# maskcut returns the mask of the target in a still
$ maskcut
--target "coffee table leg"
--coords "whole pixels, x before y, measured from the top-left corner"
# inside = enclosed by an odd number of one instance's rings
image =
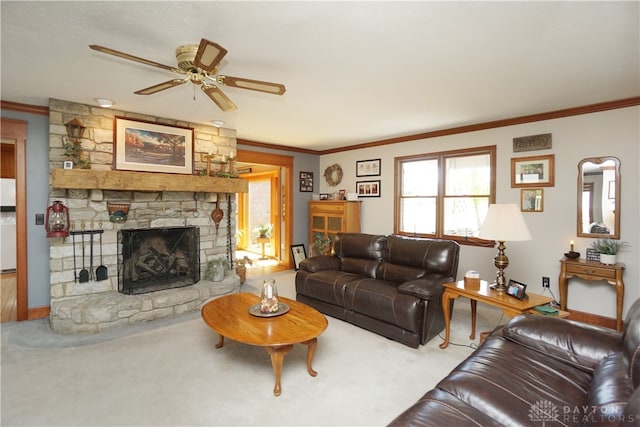
[[[218,342],[215,346],[215,348],[221,348],[224,344],[224,336],[220,334],[219,333],[219,338]]]
[[[307,346],[307,368],[309,375],[313,377],[317,376],[317,372],[312,369],[312,363],[315,352],[317,345],[317,340],[318,339],[314,338],[313,339],[302,343],[302,344]]]
[[[285,345],[287,346],[269,347],[265,347],[266,350],[270,355],[272,366],[274,371],[275,379],[274,395],[278,397],[281,393],[281,377],[283,362],[285,354],[289,352],[293,347],[293,345]]]

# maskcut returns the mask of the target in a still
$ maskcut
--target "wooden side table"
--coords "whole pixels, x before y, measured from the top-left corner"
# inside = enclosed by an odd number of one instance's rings
[[[624,293],[623,272],[625,268],[624,264],[620,263],[613,265],[608,265],[595,261],[587,261],[583,259],[572,259],[564,258],[560,260],[561,266],[561,271],[559,277],[559,288],[561,309],[566,310],[568,297],[568,283],[570,278],[577,277],[590,281],[603,280],[614,286],[616,290],[616,331],[622,332],[622,312],[624,297]]]
[[[442,350],[448,346],[450,338],[450,320],[451,316],[450,305],[450,301],[459,297],[465,297],[469,299],[471,303],[471,312],[472,328],[470,339],[475,339],[476,317],[476,307],[478,301],[501,309],[508,317],[514,317],[517,315],[527,313],[535,307],[547,304],[552,301],[552,298],[537,294],[531,293],[526,293],[530,298],[523,300],[519,300],[504,293],[500,293],[490,288],[490,284],[487,281],[481,280],[479,286],[467,286],[465,289],[465,282],[462,280],[457,282],[451,282],[443,284],[444,290],[442,297],[442,302],[445,327],[445,337],[444,342],[439,346]]]
[[[267,256],[266,258],[265,249],[265,244],[270,242],[271,239],[268,237],[258,237],[257,240],[257,242],[261,244],[261,256],[260,260],[265,260],[269,258]]]

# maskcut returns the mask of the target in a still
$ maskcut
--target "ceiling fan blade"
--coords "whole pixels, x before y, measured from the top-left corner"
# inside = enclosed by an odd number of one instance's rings
[[[219,75],[216,82],[229,86],[263,92],[273,94],[280,95],[284,94],[286,90],[285,86],[281,84],[235,77]]]
[[[236,110],[237,106],[216,86],[212,85],[202,85],[201,87],[204,93],[223,111],[227,112]]]
[[[215,73],[217,66],[225,55],[227,54],[227,50],[216,43],[210,41],[203,38],[200,43],[194,59],[194,65],[208,73]]]
[[[179,73],[184,74],[184,71],[177,68],[158,63],[153,61],[142,58],[119,51],[113,49],[98,45],[88,45],[92,49],[104,53],[116,56],[141,63],[151,66],[163,69],[170,71]]]
[[[142,95],[148,95],[152,94],[174,87],[185,83],[189,81],[189,79],[174,79],[156,85],[139,90],[134,92],[135,94]]]

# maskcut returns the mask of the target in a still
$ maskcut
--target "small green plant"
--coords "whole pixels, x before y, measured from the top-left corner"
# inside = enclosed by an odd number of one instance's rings
[[[84,169],[90,169],[91,165],[90,160],[84,157],[80,139],[72,141],[66,140],[63,146],[65,150],[64,155],[71,158],[75,166]]]
[[[624,247],[628,246],[627,242],[620,241],[607,238],[602,238],[592,242],[591,247],[601,254],[610,255],[616,255],[619,250]]]
[[[272,234],[273,225],[271,224],[260,224],[259,226],[254,229],[254,231],[258,236],[259,237],[268,237],[270,238]]]
[[[331,245],[331,240],[326,234],[322,234],[318,233],[314,235],[314,245],[313,245],[316,250],[320,255],[324,254],[325,250]]]
[[[243,258],[239,259],[236,260],[236,263],[237,267],[243,268],[247,268],[246,267],[247,264],[252,265],[252,261],[249,257],[245,255]]]

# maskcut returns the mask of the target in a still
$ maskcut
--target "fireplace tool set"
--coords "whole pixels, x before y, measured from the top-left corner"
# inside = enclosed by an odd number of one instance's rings
[[[100,229],[93,229],[94,223],[90,223],[91,230],[85,230],[85,223],[81,221],[80,230],[76,230],[74,224],[71,224],[71,229],[70,233],[72,237],[73,249],[74,281],[82,283],[92,280],[100,281],[108,279],[108,268],[103,264],[102,241],[102,236],[104,232],[101,221],[99,224]],[[100,264],[95,270],[95,275],[93,270],[94,254],[94,235],[99,235],[100,260]],[[82,268],[78,273],[77,269],[76,240],[77,234],[81,237]],[[90,242],[89,247],[89,267],[88,271],[86,265],[85,236],[89,236],[87,240]]]

